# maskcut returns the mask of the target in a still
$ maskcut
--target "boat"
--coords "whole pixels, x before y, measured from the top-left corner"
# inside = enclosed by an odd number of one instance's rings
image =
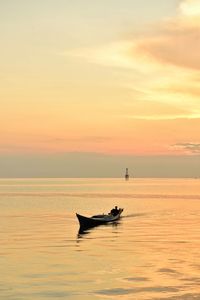
[[[118,220],[119,220],[120,216],[123,211],[122,207],[121,209],[120,207],[116,213],[111,213],[105,214],[95,215],[91,217],[87,217],[76,213],[76,215],[78,219],[79,220],[80,228],[85,229],[101,225],[114,222]]]

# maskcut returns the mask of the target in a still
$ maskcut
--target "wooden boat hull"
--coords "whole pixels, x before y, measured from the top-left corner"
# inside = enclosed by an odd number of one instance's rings
[[[119,214],[115,215],[117,216],[107,215],[102,215],[90,217],[86,217],[81,215],[77,213],[76,215],[79,221],[80,227],[85,229],[101,225],[114,222],[118,220],[119,219],[121,214],[123,210],[124,209],[120,209]]]

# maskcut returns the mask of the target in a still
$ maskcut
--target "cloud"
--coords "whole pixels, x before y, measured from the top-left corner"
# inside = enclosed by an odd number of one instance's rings
[[[144,120],[164,120],[185,119],[200,119],[200,111],[190,110],[188,109],[190,108],[185,109],[185,107],[179,106],[177,106],[172,103],[162,103],[158,101],[147,101],[140,99],[141,100],[136,100],[131,104],[129,106],[129,112],[123,115],[123,117],[131,119]],[[163,91],[161,90],[160,95]]]
[[[180,2],[176,16],[157,24],[153,24],[150,29],[143,28],[141,33],[135,33],[108,44],[96,47],[75,50],[66,54],[75,56],[86,60],[90,63],[97,64],[117,70],[126,70],[126,72],[120,72],[123,76],[120,83],[123,87],[127,87],[133,91],[133,101],[151,103],[158,102],[173,105],[175,111],[184,106],[184,111],[176,112],[167,113],[163,111],[152,114],[152,110],[147,111],[139,116],[141,118],[169,119],[178,118],[199,118],[200,114],[200,105],[199,100],[200,90],[199,86],[200,70],[200,0],[185,0]],[[135,116],[136,109],[133,114]],[[136,90],[140,92],[135,93]]]
[[[195,143],[188,142],[184,143],[179,143],[172,145],[172,149],[173,148],[176,150],[180,150],[180,151],[184,150],[186,153],[191,154],[200,154],[200,143]]]
[[[140,53],[140,55],[145,55],[151,59],[156,59],[157,63],[164,64],[168,64],[179,67],[184,68],[192,69],[198,71],[200,70],[200,28],[196,27],[192,28],[185,26],[181,28],[176,28],[176,25],[174,28],[166,29],[157,36],[149,37],[138,42],[138,44],[133,49],[132,55],[134,56],[134,53]]]
[[[152,68],[164,63],[174,66],[199,70],[200,68],[200,0],[185,0],[180,3],[179,9],[176,17],[169,19],[158,24],[154,24],[154,28],[149,32],[149,30],[141,34],[135,34],[127,38],[99,47],[80,49],[69,52],[64,54],[70,54],[75,56],[84,57],[92,62],[107,65],[128,68],[133,68],[141,70],[152,70]]]
[[[169,120],[186,119],[200,119],[200,113],[196,115],[194,114],[189,115],[187,114],[183,115],[169,114],[165,114],[157,115],[159,114],[145,115],[138,115],[140,116],[134,115],[132,113],[131,117],[129,116],[127,116],[127,117],[138,120]]]
[[[72,50],[62,53],[62,55],[67,56],[73,56],[82,59],[82,58],[86,60],[91,63],[94,63],[99,64],[104,66],[119,67],[131,69],[135,67],[134,63],[128,55],[129,52],[133,44],[132,41],[125,40],[121,40],[121,41],[112,42],[112,43],[104,45],[98,47],[84,48]]]
[[[193,82],[191,83],[190,81],[187,85],[177,84],[171,84],[168,86],[163,87],[165,88],[160,88],[161,91],[170,91],[177,94],[182,94],[190,96],[194,99],[194,98],[198,98],[197,99],[199,103],[200,91],[200,89],[199,82],[195,82],[195,79],[192,79]]]
[[[155,32],[138,40],[133,48],[132,56],[135,52],[140,55],[149,57],[149,59],[154,59],[160,64],[165,64],[174,66],[182,68],[190,69],[198,71],[200,70],[200,0],[187,0],[181,2],[179,8],[179,14],[174,18],[166,21],[159,25],[159,29],[156,25]]]

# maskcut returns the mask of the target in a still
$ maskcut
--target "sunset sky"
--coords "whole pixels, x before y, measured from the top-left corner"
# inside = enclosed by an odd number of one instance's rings
[[[0,2],[0,34],[1,38],[0,57],[0,99],[1,103],[0,118],[0,177],[61,176],[90,176],[117,177],[124,173],[125,166],[131,168],[135,176],[175,177],[200,176],[200,21],[200,0],[76,0],[72,1],[64,0],[9,0]]]

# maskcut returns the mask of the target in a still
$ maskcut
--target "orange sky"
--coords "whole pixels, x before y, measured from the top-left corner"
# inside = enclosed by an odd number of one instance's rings
[[[105,14],[105,1],[98,4],[88,0],[85,6],[78,0],[70,4],[62,0],[49,4],[46,0],[40,5],[39,1],[27,4],[25,0],[20,0],[18,5],[1,2],[0,7],[2,45],[1,49],[0,94],[1,101],[0,122],[0,154],[31,153],[50,153],[91,152],[108,154],[139,155],[191,155],[200,153],[199,133],[200,129],[200,90],[199,86],[200,70],[200,0],[168,1],[164,4],[157,0],[147,3],[143,1],[109,1]]]

